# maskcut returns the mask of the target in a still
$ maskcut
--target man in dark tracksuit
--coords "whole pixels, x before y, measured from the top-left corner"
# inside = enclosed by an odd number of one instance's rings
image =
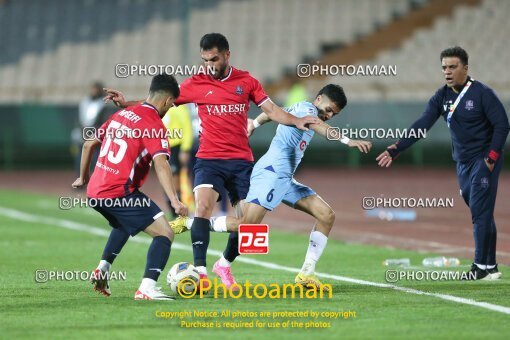
[[[441,115],[448,124],[452,140],[452,155],[457,164],[457,174],[462,196],[470,209],[474,228],[475,254],[469,277],[477,279],[499,279],[501,275],[496,264],[496,246],[497,232],[493,214],[494,210],[499,176],[503,161],[503,148],[510,129],[507,115],[503,106],[492,89],[468,76],[468,55],[461,47],[453,47],[442,51],[440,58],[446,85],[440,88],[430,100],[424,113],[409,129],[430,129]],[[382,167],[389,167],[394,159],[403,151],[416,142],[419,138],[402,138],[377,157],[378,164]]]

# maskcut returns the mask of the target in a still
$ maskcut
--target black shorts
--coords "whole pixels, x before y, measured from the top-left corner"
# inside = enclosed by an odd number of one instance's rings
[[[226,189],[231,203],[233,205],[246,198],[250,185],[250,177],[254,165],[253,162],[244,160],[229,160],[207,159],[197,159],[194,168],[194,192],[197,188],[204,187],[209,187],[214,189],[220,195],[218,199],[220,202],[222,189]]]
[[[113,199],[100,199],[88,198],[89,206],[91,206],[108,220],[111,227],[121,229],[130,235],[133,236],[144,230],[158,218],[164,214],[157,204],[140,191],[136,190],[134,192],[126,196]]]

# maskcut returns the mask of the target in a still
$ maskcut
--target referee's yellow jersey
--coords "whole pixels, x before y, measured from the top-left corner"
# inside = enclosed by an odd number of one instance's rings
[[[167,112],[163,119],[163,122],[170,133],[169,134],[169,141],[170,147],[174,147],[180,144],[180,150],[185,152],[190,150],[192,146],[193,142],[193,133],[190,116],[191,114],[187,106],[188,105],[181,105],[179,106],[170,108]]]

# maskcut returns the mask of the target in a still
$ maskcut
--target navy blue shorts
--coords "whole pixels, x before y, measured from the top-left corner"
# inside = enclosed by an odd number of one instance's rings
[[[197,188],[206,187],[213,188],[220,195],[217,201],[221,201],[221,192],[223,192],[223,188],[227,190],[230,201],[232,205],[246,198],[250,185],[250,178],[253,167],[253,162],[242,160],[229,160],[197,159],[194,168],[194,192]]]
[[[111,227],[121,229],[130,235],[133,236],[144,230],[158,218],[164,214],[157,204],[140,191],[136,190],[134,192],[126,196],[110,199],[98,199],[88,198],[89,205],[104,216],[108,220]]]

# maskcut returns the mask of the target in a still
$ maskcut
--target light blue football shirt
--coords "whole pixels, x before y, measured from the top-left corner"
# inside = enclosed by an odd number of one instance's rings
[[[257,162],[254,170],[271,166],[276,173],[291,177],[300,163],[306,149],[314,135],[313,130],[304,131],[297,128],[280,124],[268,150]],[[283,109],[296,117],[315,116],[319,115],[317,109],[311,102],[303,101],[295,104],[290,107]]]

